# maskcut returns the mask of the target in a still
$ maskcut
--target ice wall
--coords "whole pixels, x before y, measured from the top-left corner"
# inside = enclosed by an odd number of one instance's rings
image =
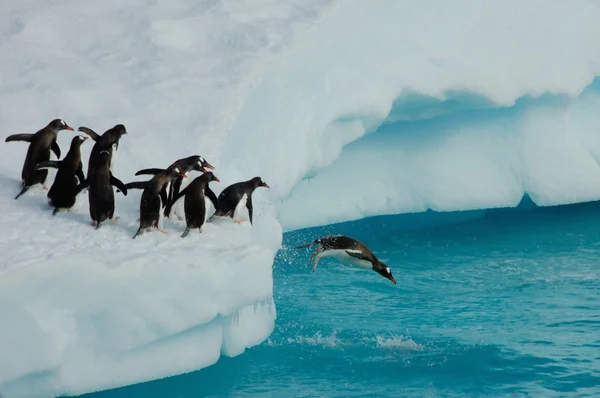
[[[599,145],[595,137],[595,94],[575,100],[600,72],[600,2],[492,1],[487,2],[383,1],[345,1],[337,3],[320,26],[310,31],[291,47],[246,101],[224,148],[223,160],[246,172],[262,174],[274,183],[280,218],[285,230],[360,218],[368,215],[436,209],[459,210],[515,205],[526,191],[541,205],[600,198],[597,161],[589,152]],[[364,136],[376,131],[386,134],[368,141]],[[406,122],[378,131],[381,125],[397,121]],[[547,96],[558,96],[555,104]]]

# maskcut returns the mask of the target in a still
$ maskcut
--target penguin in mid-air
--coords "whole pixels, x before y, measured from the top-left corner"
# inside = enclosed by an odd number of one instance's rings
[[[347,236],[339,235],[332,235],[322,237],[312,242],[296,247],[296,249],[307,248],[313,246],[317,246],[309,260],[309,265],[314,259],[314,264],[312,270],[315,271],[320,258],[331,256],[350,266],[373,270],[396,284],[396,282],[389,267],[378,259],[374,254],[367,246],[355,239]]]
[[[179,159],[171,164],[169,167],[177,167],[184,175],[191,171],[196,171],[205,173],[207,168],[208,169],[214,170],[214,167],[201,156],[197,155],[193,155],[186,158]],[[164,213],[166,217],[170,217],[171,208],[174,203],[173,198],[179,194],[183,179],[178,176],[173,183],[169,183],[167,202],[162,204],[167,207]],[[135,173],[136,176],[141,175],[155,175],[160,172],[164,171],[164,169],[154,168],[147,169],[142,169]],[[217,201],[217,197],[207,184],[205,192],[206,197],[211,201],[216,209]]]
[[[183,238],[187,236],[191,229],[197,229],[202,233],[202,227],[206,219],[206,209],[205,192],[208,187],[209,182],[213,181],[220,182],[220,180],[211,172],[206,172],[206,173],[196,178],[185,188],[174,197],[172,202],[167,207],[165,214],[176,201],[184,195],[184,206],[187,228],[181,236]]]
[[[101,155],[101,151],[107,151],[109,155],[109,167],[112,172],[113,168],[113,163],[114,151],[118,151],[119,142],[123,134],[128,134],[125,126],[121,124],[118,124],[106,131],[101,136],[88,127],[81,126],[77,130],[90,136],[95,142],[90,154],[88,164],[87,177],[90,178],[95,168],[103,165],[104,161]]]
[[[250,225],[253,221],[253,215],[252,194],[256,188],[261,187],[270,188],[268,184],[263,181],[260,177],[255,177],[249,180],[232,184],[223,190],[218,197],[218,202],[215,213],[211,216],[208,222],[212,222],[217,217],[230,217],[234,221],[240,223],[245,221],[241,219],[241,212],[245,206],[247,208]]]
[[[86,188],[89,188],[88,198],[90,215],[92,219],[92,225],[96,230],[100,227],[101,223],[108,219],[116,221],[119,218],[114,216],[115,202],[113,186],[117,187],[124,196],[127,196],[127,189],[121,181],[112,175],[110,168],[110,153],[106,149],[100,152],[97,164],[94,173],[77,187],[76,195]]]
[[[72,208],[76,201],[77,188],[79,184],[83,183],[85,179],[83,174],[80,149],[81,145],[89,137],[81,136],[76,136],[72,139],[70,148],[63,160],[54,161],[50,160],[41,162],[36,165],[35,170],[54,168],[58,169],[53,183],[47,195],[49,205],[54,207],[53,216],[61,209],[68,209]]]
[[[166,231],[162,230],[159,224],[161,217],[161,212],[163,205],[167,200],[167,196],[164,187],[169,183],[173,181],[176,177],[187,178],[185,174],[184,175],[178,167],[170,167],[163,171],[157,174],[149,182],[140,182],[144,185],[144,190],[141,196],[140,203],[140,226],[136,233],[132,239],[144,233],[144,230],[148,232],[152,228],[156,228],[166,235]],[[133,185],[138,183],[129,183]]]
[[[35,166],[39,163],[50,159],[50,151],[52,150],[58,159],[60,159],[61,150],[56,141],[59,131],[64,130],[74,131],[63,119],[54,119],[45,127],[41,129],[34,134],[16,134],[8,136],[4,142],[11,142],[18,141],[30,143],[22,169],[22,189],[15,198],[15,200],[25,193],[31,186],[45,183],[48,173],[48,169],[35,170]]]

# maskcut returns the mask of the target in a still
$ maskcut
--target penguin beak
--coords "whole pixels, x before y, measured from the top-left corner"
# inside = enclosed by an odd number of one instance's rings
[[[214,177],[214,181],[219,182],[220,182],[219,178],[215,176]]]
[[[74,131],[74,129],[67,125],[67,126],[64,127],[65,129],[70,131]]]
[[[270,188],[270,186],[266,183],[263,182],[262,185],[263,187]]]
[[[187,175],[183,174],[178,174],[179,176],[183,178],[187,178]]]
[[[204,161],[202,165],[202,167],[207,168],[213,170],[214,170],[214,167],[210,164],[208,162]]]
[[[89,137],[85,136],[83,136],[82,139],[82,141],[86,141]]]
[[[389,276],[385,276],[390,280],[395,284],[396,284],[396,280],[395,279],[392,275],[387,275]]]

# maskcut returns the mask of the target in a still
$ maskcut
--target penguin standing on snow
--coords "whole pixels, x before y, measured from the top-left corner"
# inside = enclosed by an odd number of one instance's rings
[[[73,131],[73,128],[69,127],[63,119],[54,119],[45,127],[41,129],[34,134],[17,134],[8,136],[4,141],[7,142],[21,141],[30,143],[22,169],[22,189],[19,194],[15,197],[15,200],[25,193],[31,186],[38,184],[44,184],[48,174],[48,169],[35,170],[35,166],[39,163],[50,159],[51,149],[59,160],[61,152],[56,140],[59,131],[64,130],[68,130]]]
[[[206,219],[206,209],[205,192],[208,187],[208,183],[212,181],[221,182],[212,172],[208,172],[196,178],[184,189],[175,196],[172,201],[167,207],[165,215],[170,208],[180,197],[185,196],[184,202],[184,206],[187,228],[181,236],[183,238],[187,236],[191,229],[197,229],[202,233],[202,227]]]
[[[214,167],[210,164],[201,156],[195,155],[185,158],[179,159],[171,164],[169,167],[177,167],[184,175],[191,171],[197,171],[205,173],[207,168],[208,169],[214,170]],[[175,178],[174,183],[169,183],[168,192],[168,197],[166,203],[163,203],[163,206],[167,206],[164,213],[166,217],[170,217],[171,208],[174,203],[173,198],[179,194],[183,179],[179,176]],[[134,174],[137,176],[140,175],[155,175],[165,170],[164,169],[154,168],[140,170]],[[205,195],[213,204],[216,209],[217,202],[217,198],[213,191],[206,185]]]
[[[250,180],[233,184],[224,189],[218,197],[218,204],[215,212],[207,222],[211,222],[217,217],[229,217],[238,222],[243,222],[240,216],[244,206],[247,208],[250,224],[253,222],[253,215],[252,194],[256,188],[261,187],[270,188],[268,184],[263,181],[260,177],[255,177]]]
[[[44,161],[37,164],[35,170],[54,168],[58,169],[53,183],[47,195],[49,205],[54,207],[53,216],[61,209],[70,209],[75,204],[78,185],[84,182],[85,178],[82,170],[81,153],[80,149],[81,145],[89,137],[80,136],[76,136],[72,139],[70,148],[63,160],[57,161]]]
[[[102,167],[105,161],[103,160],[100,152],[107,151],[109,156],[109,168],[112,172],[114,150],[118,151],[119,141],[123,134],[128,134],[124,125],[118,124],[105,132],[101,135],[98,134],[91,129],[83,126],[79,127],[78,131],[85,133],[92,138],[95,142],[90,154],[87,173],[88,178],[90,178],[97,167]]]
[[[143,234],[144,230],[148,231],[152,228],[157,228],[161,233],[167,233],[159,227],[160,215],[163,204],[167,201],[166,192],[164,189],[165,185],[173,181],[178,176],[184,178],[188,177],[181,172],[179,168],[175,167],[169,167],[164,171],[157,174],[148,182],[140,182],[144,185],[144,190],[141,196],[140,205],[140,226],[133,238],[134,239],[139,235]],[[130,185],[139,183],[130,183]]]
[[[313,272],[315,271],[320,258],[331,256],[348,265],[364,269],[369,269],[374,271],[396,284],[396,282],[389,267],[378,259],[367,246],[355,239],[347,236],[339,235],[332,235],[322,237],[310,243],[296,247],[296,249],[307,248],[313,246],[317,246],[309,260],[309,265],[314,259]]]
[[[92,219],[92,225],[96,230],[100,227],[101,223],[108,219],[117,221],[118,217],[114,217],[115,203],[113,186],[116,186],[126,197],[127,193],[127,189],[121,181],[112,175],[110,168],[110,152],[105,150],[100,152],[98,161],[95,170],[91,176],[88,175],[88,178],[77,187],[76,195],[86,188],[89,188],[88,198],[90,215]]]

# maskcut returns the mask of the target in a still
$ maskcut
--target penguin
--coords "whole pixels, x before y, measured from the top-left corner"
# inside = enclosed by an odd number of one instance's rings
[[[263,181],[260,177],[255,177],[250,180],[233,184],[223,190],[218,197],[218,202],[215,212],[207,222],[211,222],[217,217],[229,217],[233,220],[239,223],[243,222],[245,220],[240,220],[240,213],[245,205],[247,209],[250,223],[251,225],[253,221],[253,215],[252,194],[256,188],[261,187],[270,188],[268,184]]]
[[[202,233],[202,227],[206,219],[206,211],[205,192],[208,186],[208,183],[212,181],[221,182],[212,172],[206,172],[206,173],[196,178],[185,188],[174,197],[167,207],[165,214],[178,199],[185,196],[184,203],[184,207],[187,227],[181,237],[183,238],[187,236],[191,229],[197,229]]]
[[[127,197],[127,189],[121,181],[112,175],[110,168],[110,160],[111,156],[109,150],[104,150],[99,153],[98,163],[92,175],[87,178],[77,187],[76,194],[79,194],[84,188],[89,188],[88,198],[90,215],[92,219],[92,225],[96,230],[100,228],[102,222],[108,219],[116,221],[119,217],[114,217],[115,202],[114,195],[113,186],[115,186]]]
[[[191,171],[197,171],[205,173],[207,168],[208,169],[214,170],[214,167],[210,164],[202,156],[194,155],[186,158],[180,159],[172,163],[169,167],[178,167],[184,175]],[[167,203],[163,205],[168,205],[164,213],[166,217],[170,217],[171,208],[174,203],[173,198],[179,194],[183,178],[177,177],[172,184],[169,184]],[[207,185],[204,193],[216,209],[217,201],[217,197],[211,189]],[[165,170],[162,169],[152,168],[140,170],[134,174],[137,175],[135,176],[149,174],[154,175]],[[179,217],[180,221],[183,218]]]
[[[317,246],[309,260],[309,265],[314,260],[312,271],[315,272],[318,263],[320,258],[331,256],[336,258],[347,265],[365,269],[369,269],[374,271],[396,284],[396,282],[389,267],[385,264],[377,259],[373,252],[364,244],[353,238],[341,235],[328,235],[320,238],[312,242],[296,247],[296,249],[307,248],[313,246]]]
[[[54,168],[58,169],[53,183],[47,195],[49,205],[54,207],[53,216],[61,209],[68,209],[72,208],[76,201],[76,191],[79,184],[83,183],[85,179],[83,174],[80,148],[82,143],[88,139],[88,137],[82,136],[76,136],[72,139],[70,148],[63,160],[57,161],[44,161],[37,164],[35,170]]]
[[[134,239],[139,235],[143,234],[144,230],[148,231],[152,228],[156,228],[165,235],[166,231],[160,229],[159,224],[162,208],[167,199],[165,189],[165,185],[171,182],[178,176],[184,178],[188,178],[178,167],[169,167],[164,171],[157,173],[149,182],[140,182],[144,185],[144,190],[141,196],[140,203],[140,226],[132,239]]]
[[[124,125],[118,124],[106,131],[101,135],[98,134],[91,129],[84,126],[79,127],[78,131],[82,132],[87,135],[95,141],[95,143],[91,151],[89,158],[87,174],[88,178],[90,178],[95,168],[104,165],[100,155],[102,151],[107,151],[109,154],[109,169],[113,171],[113,159],[114,151],[118,151],[119,142],[122,136],[128,133]]]
[[[34,134],[16,134],[8,136],[4,142],[10,142],[21,141],[30,143],[22,169],[22,189],[14,199],[17,199],[26,192],[33,185],[45,183],[48,173],[48,169],[35,170],[35,166],[39,163],[50,159],[50,151],[53,151],[59,160],[61,152],[56,140],[59,131],[64,130],[75,131],[62,119],[54,119],[45,127],[41,129]]]

